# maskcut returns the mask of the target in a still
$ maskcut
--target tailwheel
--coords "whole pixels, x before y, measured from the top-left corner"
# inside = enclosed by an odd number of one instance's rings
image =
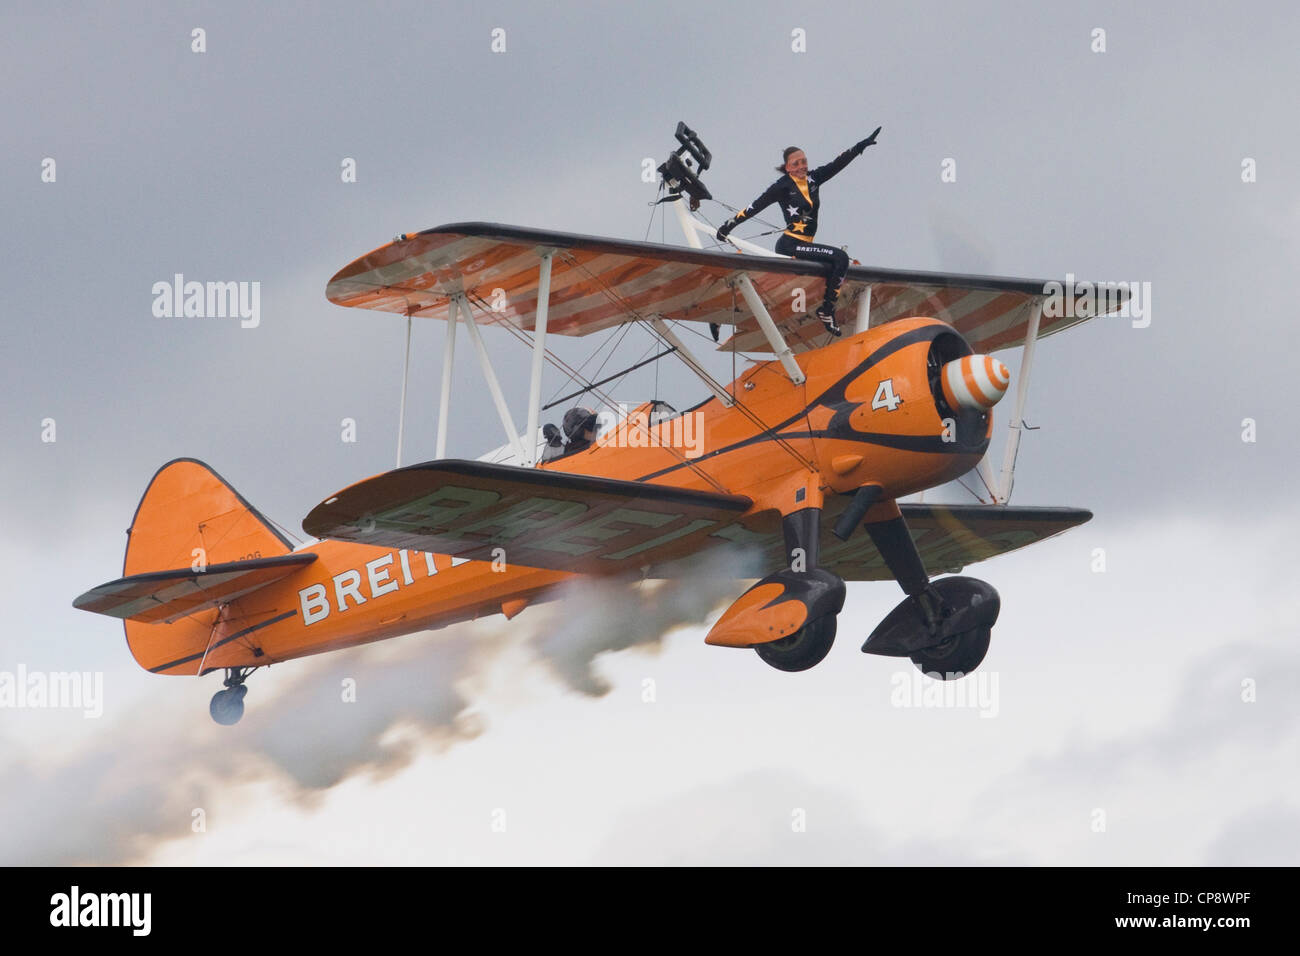
[[[984,659],[990,645],[991,627],[978,627],[949,637],[937,645],[922,649],[910,655],[911,662],[923,673],[933,678],[945,680],[959,679],[974,671]]]
[[[754,645],[754,649],[763,661],[776,669],[788,672],[795,672],[810,669],[827,657],[835,638],[837,629],[837,617],[833,614],[828,614],[804,626],[793,634],[775,641]]]
[[[252,668],[230,668],[224,683],[226,688],[215,693],[210,703],[210,715],[216,723],[226,726],[233,725],[240,720],[244,712],[244,699],[248,691],[244,683]]]

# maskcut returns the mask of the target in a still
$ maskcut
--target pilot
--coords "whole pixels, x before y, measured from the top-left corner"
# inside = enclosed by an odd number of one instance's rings
[[[568,440],[565,454],[570,454],[588,449],[594,442],[596,437],[597,415],[586,407],[576,407],[567,411],[562,421],[563,431]]]
[[[834,315],[840,287],[850,262],[843,249],[812,242],[816,229],[820,201],[819,188],[874,143],[880,129],[840,154],[830,163],[809,171],[807,159],[801,148],[791,146],[784,150],[782,165],[775,168],[783,175],[747,207],[723,224],[716,233],[721,243],[738,223],[754,216],[773,203],[780,202],[787,226],[775,245],[776,253],[825,264],[827,272],[824,300],[815,313],[833,336],[842,334]]]

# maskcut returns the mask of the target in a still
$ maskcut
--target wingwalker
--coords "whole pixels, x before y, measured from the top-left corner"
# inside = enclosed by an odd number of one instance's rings
[[[1019,548],[1089,520],[1087,510],[1008,505],[1035,342],[1092,316],[1088,310],[1043,309],[1050,282],[849,267],[839,292],[839,307],[853,317],[838,338],[815,315],[789,306],[823,289],[824,265],[777,255],[744,239],[726,236],[734,251],[706,251],[699,240],[718,231],[692,213],[712,197],[700,178],[712,160],[696,133],[679,123],[676,149],[660,169],[662,208],[674,210],[688,247],[615,240],[482,223],[460,223],[402,236],[345,266],[326,285],[331,303],[405,315],[408,337],[415,317],[448,322],[434,460],[401,468],[404,377],[396,468],[332,494],[307,515],[302,527],[319,541],[296,548],[206,464],[187,458],[169,462],[154,474],[130,527],[122,577],[78,596],[74,606],[124,619],[128,646],[140,666],[159,674],[226,674],[209,710],[220,724],[238,721],[251,671],[278,662],[499,613],[512,617],[578,575],[666,577],[690,572],[687,558],[721,546],[738,550],[763,575],[722,614],[705,638],[710,645],[754,649],[764,662],[783,671],[805,671],[828,655],[849,581],[896,579],[906,596],[866,639],[863,652],[909,658],[926,674],[949,680],[970,673],[983,661],[1000,606],[992,586],[967,576],[932,577]],[[550,353],[549,335],[583,336],[632,322],[645,328],[699,377],[712,396],[681,413],[657,398],[627,410]],[[506,444],[475,461],[445,457],[456,335],[461,328],[469,340],[505,433]],[[532,355],[526,427],[517,428],[488,355],[486,326],[528,342]],[[688,323],[732,330],[719,350],[750,355],[752,364],[729,385],[715,380],[682,339]],[[570,407],[561,427],[542,425],[541,378],[548,359],[583,386],[571,396],[606,407],[608,422],[586,405]],[[1007,391],[1011,376],[992,351],[1024,348],[1001,473],[986,463],[994,407]],[[974,470],[989,493],[978,505],[938,505],[899,501]]]

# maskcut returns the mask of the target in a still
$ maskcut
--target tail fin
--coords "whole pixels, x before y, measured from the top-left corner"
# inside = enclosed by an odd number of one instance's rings
[[[163,465],[152,479],[141,500],[132,523],[123,566],[123,576],[150,572],[278,556],[292,552],[291,543],[263,516],[205,463],[182,457]]]
[[[128,646],[140,666],[157,673],[194,674],[224,666],[247,665],[245,649],[229,646],[231,623],[222,616],[223,607],[297,571],[317,558],[314,553],[291,554],[290,542],[206,464],[193,459],[175,459],[158,470],[143,495],[130,528],[122,578],[90,590],[73,601],[77,608],[123,618]],[[267,609],[255,606],[233,615],[247,631],[250,616],[265,616]]]

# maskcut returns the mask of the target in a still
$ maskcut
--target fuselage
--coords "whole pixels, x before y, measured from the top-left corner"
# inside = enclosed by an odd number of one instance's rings
[[[934,364],[971,351],[949,325],[933,318],[898,320],[795,357],[807,380],[794,385],[777,360],[754,364],[728,388],[736,403],[729,405],[715,397],[672,418],[650,424],[649,404],[632,411],[587,449],[538,466],[543,469],[745,495],[754,500],[753,511],[798,509],[789,497],[792,488],[813,488],[817,494],[850,494],[865,484],[880,484],[884,498],[894,499],[952,480],[976,465],[987,447],[992,416],[952,412],[936,394]],[[515,614],[528,604],[551,597],[573,574],[527,567],[325,540],[299,550],[316,554],[315,562],[218,610],[187,619],[180,642],[170,641],[165,653],[149,645],[146,625],[127,624],[128,640],[140,665],[158,673],[191,674],[222,668],[257,666],[446,625],[495,613]]]

